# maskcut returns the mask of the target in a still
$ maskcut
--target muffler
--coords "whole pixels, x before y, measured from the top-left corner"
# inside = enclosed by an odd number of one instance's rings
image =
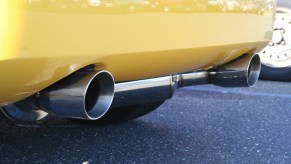
[[[116,107],[127,106],[146,103],[159,101],[163,101],[171,98],[173,94],[175,89],[177,89],[177,84],[174,79],[173,76],[165,76],[167,77],[163,77],[141,80],[133,81],[117,83],[115,85],[115,93],[113,102],[111,107],[114,108]]]
[[[257,54],[246,54],[237,59],[230,62],[217,68],[206,71],[199,71],[161,77],[149,79],[126,82],[116,83],[115,86],[115,96],[111,107],[113,108],[116,107],[127,106],[146,103],[150,102],[163,101],[171,98],[175,90],[182,87],[198,85],[207,84],[212,84],[225,87],[249,87],[253,86],[257,82],[259,75],[261,67],[260,58]]]

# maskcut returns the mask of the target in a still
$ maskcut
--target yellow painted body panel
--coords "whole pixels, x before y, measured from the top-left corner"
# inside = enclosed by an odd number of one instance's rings
[[[93,63],[97,69],[105,69],[112,73],[116,81],[123,81],[148,78],[213,67],[227,62],[247,52],[257,52],[266,45],[271,38],[275,4],[275,0],[259,0],[255,1],[241,0],[239,5],[235,6],[231,2],[239,2],[234,0],[230,1],[224,0],[216,4],[210,1],[186,3],[182,0],[162,0],[153,1],[135,0],[120,1],[100,2],[100,4],[92,4],[88,2],[86,7],[81,1],[64,0],[59,2],[55,0],[2,0],[0,6],[0,104],[6,104],[20,100],[41,90],[77,70]],[[132,8],[131,1],[135,2],[135,8]]]

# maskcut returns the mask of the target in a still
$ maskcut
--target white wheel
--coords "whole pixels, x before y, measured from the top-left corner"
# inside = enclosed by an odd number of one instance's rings
[[[276,80],[286,80],[291,79],[291,10],[286,8],[278,8],[277,10],[276,19],[274,25],[274,31],[272,41],[258,54],[260,55],[263,67],[262,68],[261,77],[265,79]]]

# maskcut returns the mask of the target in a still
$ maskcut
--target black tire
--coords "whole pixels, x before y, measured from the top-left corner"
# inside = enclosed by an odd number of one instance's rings
[[[103,124],[111,124],[123,122],[135,119],[145,115],[151,112],[157,108],[165,102],[163,101],[159,101],[161,102],[155,102],[143,104],[136,105],[123,107],[114,108],[110,108],[108,112],[101,118],[97,120],[92,121],[90,120],[73,120],[80,123],[84,123]]]
[[[267,66],[263,64],[262,65],[261,69],[262,67],[261,73],[260,75],[261,79],[269,80],[286,81],[291,80],[291,69],[290,67],[280,68],[275,68]]]

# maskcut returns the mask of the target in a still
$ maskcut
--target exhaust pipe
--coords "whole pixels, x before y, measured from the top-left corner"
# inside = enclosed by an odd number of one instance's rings
[[[87,71],[79,71],[69,76],[48,88],[43,91],[39,92],[36,96],[37,101],[40,108],[52,113],[69,118],[77,118],[82,119],[95,120],[101,117],[106,113],[110,106],[112,102],[114,93],[114,81],[112,76],[108,71],[93,72],[89,74]]]
[[[213,84],[218,86],[227,87],[251,87],[255,85],[259,77],[261,68],[261,63],[259,55],[255,54],[246,54],[228,63],[217,68],[206,71],[194,72],[182,74],[180,76],[180,87],[205,84]]]
[[[159,101],[163,101],[171,98],[173,94],[175,89],[177,88],[177,84],[174,80],[173,76],[165,76],[167,77],[163,77],[141,80],[133,81],[117,83],[115,85],[115,93],[113,102],[111,107],[114,108],[116,107],[127,106],[146,103]]]
[[[175,90],[182,87],[197,85],[208,84],[212,84],[225,87],[249,87],[254,86],[258,79],[261,67],[260,59],[259,55],[255,54],[246,54],[237,59],[215,69],[212,69],[208,71],[202,71],[186,73],[182,74],[156,78],[126,82],[123,82],[115,84],[115,96],[111,108],[118,107],[127,106],[146,103],[151,102],[159,101],[163,101],[171,98]]]
[[[225,87],[251,87],[257,82],[259,75],[261,66],[260,61],[260,57],[256,54],[246,54],[237,59],[230,62],[217,68],[206,71],[200,71],[142,80],[122,82],[115,84],[112,76],[108,71],[90,72],[87,68],[74,73],[35,95],[34,97],[30,97],[29,101],[22,100],[26,105],[23,106],[29,106],[32,110],[23,109],[21,105],[10,105],[3,107],[2,111],[7,115],[21,121],[30,121],[39,119],[41,117],[34,117],[38,115],[46,116],[42,113],[34,112],[43,110],[54,113],[58,115],[70,118],[75,118],[93,120],[101,118],[111,106],[113,108],[166,100],[171,98],[176,89],[182,87],[206,84],[212,84]]]

